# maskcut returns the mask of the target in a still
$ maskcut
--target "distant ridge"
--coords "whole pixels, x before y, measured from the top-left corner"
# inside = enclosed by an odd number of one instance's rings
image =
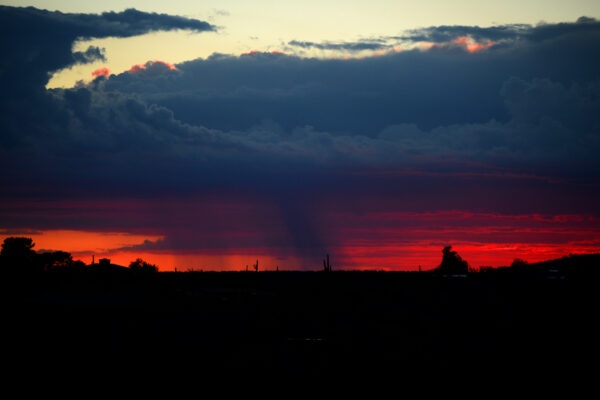
[[[502,271],[520,272],[539,275],[560,277],[578,275],[588,275],[593,276],[600,275],[600,253],[594,253],[590,254],[571,254],[560,258],[532,263],[523,263],[518,266],[500,267],[495,270]]]

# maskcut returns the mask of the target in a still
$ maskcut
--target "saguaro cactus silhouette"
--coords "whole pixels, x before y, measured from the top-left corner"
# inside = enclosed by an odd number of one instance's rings
[[[324,271],[328,272],[331,271],[331,265],[329,259],[329,254],[327,254],[325,259],[323,259],[323,261]]]

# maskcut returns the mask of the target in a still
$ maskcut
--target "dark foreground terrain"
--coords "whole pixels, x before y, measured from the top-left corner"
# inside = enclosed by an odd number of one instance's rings
[[[2,302],[4,341],[4,362],[18,368],[48,370],[56,367],[58,361],[74,369],[148,370],[157,375],[167,371],[285,374],[316,376],[339,374],[422,374],[453,373],[464,376],[476,373],[546,373],[552,376],[589,371],[587,361],[597,362],[599,351],[598,307],[600,298],[597,258],[582,256],[549,263],[456,276],[444,276],[431,273],[355,272],[198,272],[139,274],[104,271],[70,273],[57,271],[33,276],[4,276],[2,280]]]

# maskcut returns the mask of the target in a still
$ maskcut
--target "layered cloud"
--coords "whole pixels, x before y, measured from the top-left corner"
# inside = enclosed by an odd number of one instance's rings
[[[325,51],[336,51],[352,53],[367,51],[412,49],[462,49],[473,53],[497,45],[497,49],[536,46],[549,46],[553,48],[559,41],[563,45],[572,45],[577,51],[583,46],[591,45],[598,40],[599,21],[593,18],[581,17],[574,23],[561,23],[553,24],[541,23],[535,26],[527,24],[511,24],[486,27],[472,26],[435,26],[408,30],[399,35],[364,38],[358,41],[320,42],[293,40],[287,43],[289,50],[293,52],[297,49],[315,49]]]
[[[0,64],[0,79],[7,89],[0,94],[0,158],[3,207],[0,224],[4,229],[58,229],[148,233],[163,238],[127,248],[148,251],[215,251],[227,249],[268,249],[272,253],[311,258],[333,247],[351,254],[363,228],[365,244],[384,240],[385,231],[396,241],[409,235],[422,243],[474,240],[482,231],[472,228],[438,234],[423,213],[478,212],[472,215],[572,215],[597,218],[600,195],[600,77],[596,66],[600,52],[600,23],[591,19],[541,26],[514,25],[501,27],[437,27],[408,32],[395,40],[433,43],[427,49],[420,47],[375,57],[345,60],[305,58],[283,54],[255,53],[239,56],[219,55],[175,65],[160,61],[142,62],[120,75],[99,68],[92,82],[69,89],[44,89],[50,73],[77,62],[87,62],[104,56],[100,48],[72,54],[71,45],[78,37],[129,36],[160,29],[210,30],[214,27],[201,21],[134,11],[96,15],[80,15],[1,7],[0,20],[8,56]],[[518,236],[528,243],[580,243],[576,222],[569,223],[570,234],[551,229]],[[343,46],[350,51],[361,44],[294,42],[295,47]],[[591,239],[597,238],[597,219],[585,221]],[[508,240],[493,231],[485,245]],[[424,229],[406,228],[405,220],[416,221]],[[389,46],[385,40],[365,42],[368,46]],[[537,223],[528,219],[524,226],[511,222],[528,230]],[[496,218],[479,219],[481,226]]]
[[[308,49],[312,48],[322,50],[330,50],[356,52],[367,50],[378,50],[390,48],[390,45],[387,44],[386,40],[376,39],[374,40],[369,40],[353,42],[327,42],[319,43],[308,41],[301,41],[293,40],[288,42],[288,46],[297,47]]]
[[[471,37],[478,42],[505,42],[510,44],[523,43],[538,43],[546,41],[555,41],[561,38],[569,40],[581,34],[589,36],[592,31],[597,35],[599,21],[593,18],[581,17],[574,23],[567,22],[554,24],[541,23],[535,26],[527,24],[512,24],[488,27],[470,26],[444,26],[428,27],[410,30],[403,35],[387,37],[391,39],[418,42],[425,42],[440,43],[449,42],[459,37]]]

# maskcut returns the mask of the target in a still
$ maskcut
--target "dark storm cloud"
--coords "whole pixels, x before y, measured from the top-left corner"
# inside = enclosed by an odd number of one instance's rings
[[[194,125],[202,125],[223,130],[246,130],[269,119],[287,130],[309,125],[320,131],[358,135],[373,136],[390,125],[413,123],[426,130],[442,126],[470,123],[484,123],[492,120],[506,122],[510,117],[500,91],[506,81],[513,76],[523,80],[548,79],[567,88],[573,83],[586,85],[600,78],[596,66],[600,59],[598,25],[594,22],[553,25],[542,29],[556,33],[541,42],[523,39],[492,46],[481,52],[469,54],[458,46],[399,52],[380,57],[348,60],[319,60],[272,54],[251,54],[240,57],[220,55],[179,65],[181,73],[149,78],[142,76],[122,75],[105,82],[105,89],[136,94],[148,102],[162,105],[172,110],[178,119]],[[539,36],[540,27],[521,27],[521,38]],[[458,28],[450,37],[465,33]],[[513,28],[505,30],[517,34]]]
[[[103,49],[91,46],[84,52],[71,52],[74,42],[80,39],[111,36],[122,37],[132,36],[158,30],[188,29],[198,31],[205,31],[215,29],[206,22],[161,14],[139,12],[135,10],[127,10],[119,13],[87,14],[67,14],[30,8],[17,8],[0,6],[0,45],[3,53],[0,59],[0,86],[3,92],[0,98],[0,122],[4,130],[0,142],[7,146],[23,141],[24,133],[45,131],[49,129],[62,129],[66,117],[58,108],[56,102],[47,95],[45,87],[53,72],[77,63],[85,63],[104,59]]]
[[[50,72],[83,59],[102,56],[95,47],[78,56],[70,51],[76,37],[100,35],[129,35],[153,29],[187,28],[201,30],[190,20],[133,12],[87,16],[3,8],[1,14],[43,22],[60,35],[43,35],[39,27],[7,50],[12,59],[2,58],[1,80],[7,85],[0,95],[0,182],[3,198],[43,197],[66,198],[150,198],[215,195],[224,201],[234,199],[256,205],[269,204],[280,213],[246,221],[252,232],[266,232],[262,239],[254,237],[243,243],[257,247],[261,239],[270,244],[323,249],[334,240],[320,213],[325,209],[374,210],[490,209],[517,213],[547,211],[597,212],[600,136],[600,43],[596,20],[544,26],[513,26],[477,34],[477,29],[439,27],[422,31],[446,41],[464,35],[503,43],[472,54],[457,46],[398,52],[379,57],[345,60],[308,59],[280,54],[217,55],[177,65],[177,71],[157,61],[131,72],[96,78],[93,82],[69,89],[44,90]],[[80,228],[85,218],[22,215],[0,212],[0,224],[9,228],[65,226]],[[201,232],[219,221],[226,226],[242,218],[203,211],[188,218],[183,210],[178,225]],[[95,226],[123,224],[125,230],[145,222],[154,229],[174,229],[167,220],[177,212],[160,209],[163,219],[92,218],[89,223]],[[166,240],[146,247],[173,247],[179,234],[166,232]],[[206,238],[203,246],[218,247],[230,239]],[[277,229],[276,216],[290,229],[286,237]]]
[[[5,176],[5,180],[28,178],[45,182],[76,179],[78,188],[85,181],[98,190],[116,190],[120,193],[158,192],[187,193],[233,187],[257,190],[271,197],[281,197],[283,203],[294,197],[289,192],[316,191],[336,184],[335,191],[344,191],[347,182],[335,174],[336,169],[348,172],[374,169],[414,169],[431,172],[462,173],[535,171],[539,174],[557,174],[564,177],[595,175],[599,170],[597,161],[600,87],[599,83],[567,86],[545,79],[523,80],[511,77],[501,87],[498,94],[508,110],[509,118],[505,121],[445,125],[426,130],[413,123],[391,124],[372,136],[326,132],[307,125],[287,130],[270,121],[244,130],[213,129],[180,121],[174,112],[166,107],[148,103],[133,95],[91,87],[55,91],[56,124],[37,128],[37,132],[22,132],[17,153],[6,152],[7,168],[21,171],[15,176]],[[177,75],[185,72],[164,71],[165,75]],[[561,163],[559,171],[547,167]]]
[[[406,51],[379,57],[343,61],[300,58],[278,54],[255,53],[238,57],[221,55],[180,64],[175,71],[160,63],[150,63],[138,72],[98,78],[91,84],[74,89],[53,90],[43,99],[44,107],[30,107],[31,98],[19,94],[3,97],[7,101],[22,100],[24,107],[8,117],[3,142],[6,147],[19,146],[39,163],[63,164],[68,176],[84,156],[89,179],[116,171],[114,184],[136,182],[136,187],[157,182],[147,171],[164,171],[158,176],[172,176],[160,182],[172,191],[190,180],[197,186],[224,181],[235,184],[240,169],[243,183],[279,187],[283,169],[299,176],[318,170],[338,168],[447,168],[451,163],[457,172],[468,171],[474,161],[491,168],[531,168],[568,160],[561,173],[593,173],[597,172],[599,76],[592,59],[600,53],[595,20],[544,28],[561,32],[559,40],[538,45],[532,43],[472,54],[457,50]],[[520,28],[526,36],[541,27]],[[115,167],[105,171],[99,167],[109,162]],[[585,49],[573,48],[578,43],[588,43]],[[53,168],[40,174],[53,176]],[[106,19],[113,22],[117,15],[112,13]],[[463,34],[462,27],[456,27],[456,34]],[[140,15],[137,11],[123,21]],[[87,49],[93,56],[98,49]]]
[[[101,14],[68,14],[36,9],[32,7],[19,8],[0,6],[0,47],[3,53],[0,59],[0,82],[5,89],[16,91],[43,89],[52,72],[76,63],[89,62],[101,58],[99,49],[90,48],[84,53],[72,53],[72,45],[76,40],[89,38],[114,37],[126,37],[138,35],[153,31],[163,30],[186,29],[200,32],[216,29],[211,25],[203,21],[168,15],[143,12],[131,9],[120,12],[108,12]]]

